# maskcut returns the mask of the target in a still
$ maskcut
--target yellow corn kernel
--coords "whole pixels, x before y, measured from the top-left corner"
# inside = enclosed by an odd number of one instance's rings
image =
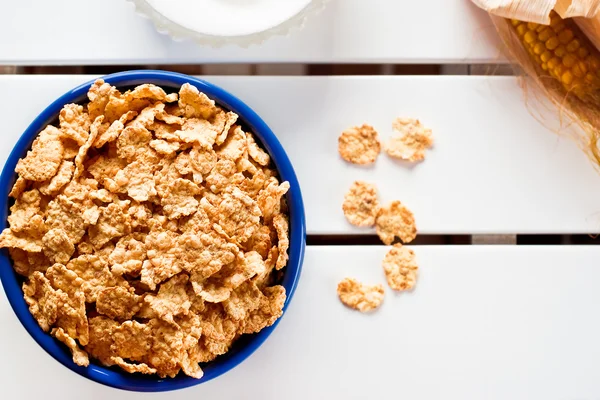
[[[553,69],[554,69],[559,65],[561,61],[559,58],[555,57],[548,61],[548,68]]]
[[[567,54],[563,59],[563,65],[568,68],[569,68],[573,67],[578,60],[577,59],[574,54]]]
[[[587,73],[585,77],[585,82],[589,84],[593,83],[596,79],[596,77],[591,73]]]
[[[538,24],[532,22],[528,22],[527,24],[527,28],[530,30],[534,31],[538,26]]]
[[[543,63],[547,63],[553,56],[553,53],[549,51],[546,50],[545,52],[541,54],[541,58]]]
[[[527,31],[527,28],[525,24],[520,24],[522,25],[517,26],[516,30],[517,34],[521,37],[523,37]]]
[[[568,52],[573,52],[577,51],[580,47],[580,43],[579,40],[575,39],[568,44],[566,48]]]
[[[571,69],[572,74],[576,77],[579,78],[580,78],[584,77],[585,73],[582,69],[580,64],[578,63],[579,64],[575,64]]]
[[[545,44],[547,49],[552,50],[556,49],[559,45],[560,43],[558,39],[559,38],[553,37],[549,39],[545,42]]]
[[[577,53],[577,57],[581,59],[585,59],[589,54],[589,51],[584,47],[582,47],[578,49]]]
[[[521,21],[514,19],[512,19],[511,22],[513,26],[517,26],[521,24]]]
[[[574,38],[574,34],[572,30],[568,29],[565,29],[559,33],[558,37],[561,44],[567,44]]]
[[[561,77],[561,80],[564,85],[568,85],[572,84],[574,78],[572,73],[569,71],[567,71],[563,73]]]
[[[553,36],[556,34],[550,29],[545,29],[545,30],[540,33],[539,32],[538,38],[540,41],[545,42]]]
[[[562,58],[567,52],[566,48],[562,45],[558,47],[554,50],[554,54],[558,57],[560,57]]]
[[[536,43],[534,46],[533,50],[536,55],[540,55],[547,50],[543,43]]]
[[[549,27],[548,25],[543,25],[541,24],[537,26],[536,31],[536,32],[540,33],[545,30],[550,28]]]
[[[529,44],[534,43],[536,40],[537,39],[535,33],[531,31],[529,31],[525,34],[524,39],[527,44]]]

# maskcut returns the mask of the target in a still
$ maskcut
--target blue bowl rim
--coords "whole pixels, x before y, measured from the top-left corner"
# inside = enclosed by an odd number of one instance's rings
[[[289,258],[282,284],[286,288],[287,296],[283,309],[284,314],[271,326],[253,335],[244,335],[234,345],[231,351],[208,364],[204,369],[204,376],[200,379],[189,378],[180,373],[177,377],[163,379],[127,373],[92,363],[87,367],[78,366],[72,360],[70,352],[56,340],[41,329],[31,314],[24,299],[18,276],[12,267],[8,253],[4,248],[0,252],[0,279],[10,304],[21,323],[36,342],[55,359],[74,372],[93,381],[119,389],[143,392],[159,392],[180,389],[203,383],[220,376],[243,362],[268,338],[283,317],[296,289],[301,273],[306,243],[306,226],[303,202],[299,183],[290,160],[276,136],[266,123],[248,106],[234,95],[211,83],[185,74],[156,70],[132,70],[98,77],[118,88],[133,86],[145,83],[152,83],[165,88],[176,89],[185,83],[190,83],[227,110],[234,111],[261,142],[271,157],[282,180],[287,180],[291,186],[287,195],[290,223],[290,239]],[[65,104],[83,102],[93,79],[67,92],[52,103],[38,115],[23,133],[8,157],[0,177],[0,230],[6,228],[9,203],[8,194],[15,180],[15,168],[18,160],[24,155],[39,132],[48,124],[55,120],[59,112]],[[241,347],[234,350],[237,344],[242,341]]]

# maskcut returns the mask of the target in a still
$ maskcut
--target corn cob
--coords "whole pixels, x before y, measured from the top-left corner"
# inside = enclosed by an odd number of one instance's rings
[[[563,19],[553,11],[550,16],[551,18],[550,25],[546,25],[516,20],[510,20],[511,25],[522,43],[538,67],[560,82],[567,92],[574,94],[583,101],[597,101],[600,90],[600,53],[590,42],[572,19]]]

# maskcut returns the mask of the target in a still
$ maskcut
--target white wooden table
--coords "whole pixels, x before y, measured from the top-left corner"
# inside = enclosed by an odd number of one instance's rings
[[[159,394],[138,394],[116,390],[85,380],[56,362],[35,344],[17,320],[2,291],[0,295],[0,399],[251,399],[549,399],[600,399],[600,289],[600,247],[575,245],[432,245],[414,244],[421,270],[415,292],[395,295],[389,291],[383,307],[374,315],[362,315],[342,307],[335,294],[336,282],[349,275],[371,282],[383,281],[381,262],[387,247],[344,244],[360,241],[365,231],[347,225],[340,208],[343,196],[353,179],[375,181],[384,200],[401,199],[414,211],[422,239],[441,235],[522,234],[568,235],[600,232],[600,176],[571,141],[556,136],[529,114],[515,77],[455,75],[416,76],[204,76],[248,102],[276,132],[295,165],[305,197],[309,243],[298,292],[278,328],[263,346],[242,365],[218,379],[186,390]],[[334,0],[325,12],[292,37],[273,39],[259,48],[213,50],[173,41],[156,33],[148,22],[138,17],[124,0],[0,0],[0,64],[13,66],[195,64],[259,64],[258,71],[278,71],[272,63],[388,64],[429,64],[466,64],[503,62],[488,18],[466,0],[399,1],[395,0]],[[368,171],[341,162],[336,151],[338,133],[349,125],[369,122],[387,136],[393,118],[401,115],[418,117],[434,130],[436,145],[423,163],[409,170],[383,157]],[[0,75],[0,118],[2,130],[0,157],[2,164],[24,128],[48,104],[66,90],[92,77],[80,75]],[[440,10],[436,17],[428,14],[433,7]]]

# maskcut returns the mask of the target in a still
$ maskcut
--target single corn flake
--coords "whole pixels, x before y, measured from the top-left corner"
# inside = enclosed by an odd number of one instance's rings
[[[23,285],[24,298],[29,307],[30,312],[44,331],[49,331],[56,320],[58,316],[58,309],[60,302],[58,293],[53,289],[48,280],[41,272],[37,271],[32,273],[28,280]]]
[[[89,228],[88,233],[91,244],[96,248],[100,248],[110,241],[116,238],[127,235],[131,232],[131,216],[127,213],[131,200],[124,200],[114,203],[112,203],[105,207],[100,207],[101,211],[97,224]]]
[[[158,284],[182,271],[182,267],[179,262],[182,255],[182,251],[178,245],[178,234],[171,231],[162,231],[160,232],[151,232],[146,236],[145,245],[148,259],[143,262],[141,273],[141,282],[147,285],[153,291]]]
[[[387,206],[380,208],[376,218],[376,230],[379,237],[385,245],[391,245],[397,236],[405,243],[409,243],[416,237],[417,231],[413,213],[399,201],[394,201]]]
[[[279,253],[276,264],[275,269],[279,270],[285,267],[287,263],[288,259],[289,238],[288,236],[289,230],[289,226],[287,218],[282,214],[277,214],[273,219],[273,225],[276,230],[279,239],[278,246],[278,251]]]
[[[129,125],[124,129],[116,140],[118,157],[130,162],[135,161],[137,155],[140,150],[148,147],[150,142],[152,139],[152,134],[145,127],[138,125]]]
[[[243,323],[240,332],[246,334],[256,333],[269,326],[273,325],[278,318],[283,314],[283,309],[286,298],[286,292],[284,287],[280,285],[273,286],[263,289],[263,295],[260,300],[259,307],[255,310],[250,312],[247,318]]]
[[[169,191],[165,196],[161,198],[161,206],[162,204],[164,214],[170,219],[176,219],[185,216],[190,215],[195,212],[198,206],[198,201],[194,196],[200,194],[201,190],[195,183],[186,179],[178,178],[169,185]]]
[[[249,239],[258,228],[260,221],[261,213],[260,209],[255,201],[236,187],[229,193],[225,193],[218,207],[218,222],[229,237],[241,243]]]
[[[116,275],[120,275],[127,274],[133,276],[137,276],[141,271],[143,262],[146,258],[146,250],[144,242],[136,240],[132,234],[119,239],[114,249],[109,257],[109,262],[111,266],[111,272]]]
[[[40,187],[39,190],[41,193],[47,196],[53,196],[59,193],[62,188],[71,181],[73,174],[75,170],[75,166],[73,162],[64,160],[60,165],[56,175],[49,181]]]
[[[170,142],[165,140],[158,139],[149,141],[149,146],[155,150],[158,153],[162,155],[171,156],[175,154],[180,149],[181,145],[179,142]]]
[[[51,179],[56,173],[62,161],[64,147],[60,138],[61,132],[49,124],[38,136],[34,141],[32,145],[32,149],[28,151],[26,157],[19,160],[16,165],[15,172],[25,179],[30,181],[41,182]]]
[[[414,251],[396,243],[389,251],[384,258],[382,265],[385,273],[388,284],[392,289],[398,291],[409,290],[413,288],[416,282],[418,267],[415,259],[415,255]]]
[[[27,180],[19,176],[15,182],[9,194],[9,196],[15,199],[16,199],[21,196],[22,193],[26,190],[27,186]]]
[[[89,150],[98,136],[99,134],[100,127],[104,119],[104,116],[100,116],[95,119],[90,128],[90,133],[85,142],[79,149],[77,156],[75,158],[75,171],[73,175],[75,179],[79,177],[84,171],[84,166],[83,164]]]
[[[384,299],[384,289],[381,284],[375,285],[369,285],[363,284],[356,280],[351,278],[346,278],[338,284],[337,291],[339,297],[342,303],[349,307],[357,310],[361,312],[369,312],[379,307],[382,303]]]
[[[13,232],[10,228],[5,228],[0,235],[0,247],[5,248],[9,248],[20,249],[27,252],[38,253],[43,251],[43,245],[41,239],[37,239],[27,236]]]
[[[10,214],[7,219],[11,230],[16,233],[28,233],[32,227],[32,218],[41,213],[40,207],[41,201],[41,197],[39,192],[36,188],[23,193],[10,208]]]
[[[246,136],[248,151],[250,157],[257,163],[262,166],[267,166],[270,162],[270,158],[268,154],[262,149],[258,145],[255,140],[253,135],[251,133],[247,133]]]
[[[112,274],[106,262],[102,258],[95,254],[86,254],[70,260],[66,267],[77,274],[83,280],[82,289],[85,294],[86,302],[91,303],[96,301],[100,292],[106,288],[118,286],[126,286],[127,282],[122,278]]]
[[[186,83],[181,86],[179,94],[179,105],[184,111],[185,118],[197,118],[208,119],[214,115],[218,111],[214,101],[208,98],[205,94],[200,92],[197,88],[187,83]]]
[[[52,330],[52,335],[67,346],[70,350],[72,354],[73,358],[73,362],[78,365],[86,367],[89,365],[89,358],[87,353],[81,349],[80,349],[75,340],[71,337],[61,328],[56,328]]]
[[[112,319],[119,320],[126,320],[130,319],[139,311],[140,307],[141,297],[132,292],[131,290],[124,287],[107,287],[97,292],[96,307],[98,312]]]
[[[119,323],[103,316],[97,316],[89,319],[89,341],[85,348],[89,355],[99,360],[104,366],[110,366],[116,364],[110,359],[116,355],[111,349],[113,342],[113,333],[116,328],[119,327]]]
[[[80,146],[84,144],[88,137],[91,123],[89,115],[84,110],[83,106],[75,104],[66,104],[60,112],[59,115],[60,128],[63,136],[75,141]]]
[[[379,208],[378,196],[376,187],[372,184],[362,181],[355,181],[351,186],[348,192],[346,193],[342,207],[346,219],[352,224],[356,226],[366,227],[375,225],[375,221]]]
[[[63,229],[59,228],[53,228],[46,233],[42,239],[42,242],[44,246],[43,251],[50,261],[56,263],[65,264],[69,261],[75,250],[75,248],[69,237]]]
[[[232,112],[227,112],[225,115],[225,121],[224,126],[221,132],[217,137],[215,141],[216,145],[220,145],[225,142],[232,127],[236,122],[238,118],[238,115]]]
[[[114,328],[112,332],[113,338],[113,342],[111,346],[111,352],[121,357],[133,360],[140,361],[144,359],[150,349],[153,338],[152,331],[150,326],[136,321],[125,321],[119,326]]]
[[[121,116],[118,120],[113,121],[107,129],[103,132],[99,134],[93,143],[93,147],[100,148],[106,144],[115,141],[119,136],[123,130],[126,123],[132,119],[137,116],[137,112],[133,111],[129,111]]]
[[[432,130],[424,127],[419,120],[404,118],[397,118],[393,124],[393,128],[397,133],[388,140],[384,147],[385,152],[391,157],[412,162],[421,161],[425,158],[425,150],[433,145]]]
[[[148,294],[144,298],[144,302],[153,312],[157,317],[169,322],[174,322],[174,316],[188,313],[191,303],[187,294],[186,287],[189,277],[183,273],[172,277],[167,281],[161,284],[157,295]]]
[[[247,146],[246,133],[239,126],[235,126],[232,130],[232,132],[228,135],[226,140],[222,143],[216,152],[219,158],[235,161],[242,157],[247,151]]]
[[[258,206],[259,206],[263,217],[266,221],[270,221],[274,215],[280,213],[281,207],[281,199],[289,190],[290,186],[289,182],[286,181],[279,184],[276,178],[271,178],[265,188],[258,193],[257,200]]]
[[[157,370],[148,366],[147,364],[143,363],[135,363],[137,364],[126,362],[122,357],[111,357],[112,364],[117,365],[126,372],[131,373],[153,374],[157,373]]]
[[[377,131],[371,126],[365,124],[359,127],[353,127],[344,131],[338,139],[338,151],[343,159],[351,163],[362,165],[374,163],[379,155],[381,148]]]

